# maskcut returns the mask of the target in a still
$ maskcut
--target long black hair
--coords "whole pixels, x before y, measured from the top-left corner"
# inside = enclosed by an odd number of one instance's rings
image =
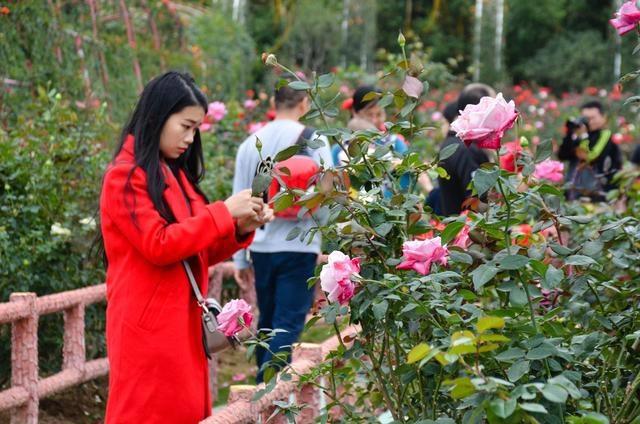
[[[163,199],[163,192],[166,187],[164,175],[161,168],[160,136],[163,128],[170,116],[190,106],[201,106],[207,112],[207,100],[190,75],[174,71],[169,71],[155,78],[146,85],[127,123],[123,128],[117,148],[114,155],[114,161],[122,149],[129,134],[134,137],[134,155],[135,165],[130,171],[125,186],[125,203],[130,210],[132,220],[137,224],[135,213],[135,198],[130,179],[137,167],[142,168],[147,175],[147,190],[154,206],[165,220],[170,223],[177,221]],[[188,148],[178,159],[166,161],[175,175],[180,169],[184,172],[196,191],[207,199],[198,186],[204,175],[204,160],[200,132],[196,129],[193,141]],[[101,256],[106,270],[108,265],[102,233],[99,231],[91,249]]]
[[[169,71],[155,78],[146,85],[129,120],[122,130],[120,141],[113,159],[119,154],[128,136],[133,134],[134,142],[135,167],[130,172],[125,188],[125,199],[131,208],[132,218],[135,223],[135,199],[130,181],[132,174],[138,166],[145,171],[147,179],[147,189],[153,204],[163,218],[169,222],[175,222],[175,218],[162,198],[165,187],[165,180],[161,167],[160,138],[163,127],[170,116],[190,106],[201,106],[207,113],[207,100],[190,75],[174,71]],[[179,158],[167,161],[174,174],[181,168],[196,190],[204,196],[197,186],[204,176],[204,160],[200,132],[196,129],[193,142]]]

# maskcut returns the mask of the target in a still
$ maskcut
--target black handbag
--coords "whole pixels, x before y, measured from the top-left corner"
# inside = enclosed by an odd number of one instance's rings
[[[190,266],[186,260],[183,260],[182,263],[184,267],[197,302],[202,311],[202,339],[206,355],[210,360],[212,355],[221,351],[229,347],[235,347],[239,343],[235,336],[231,337],[225,336],[218,328],[217,316],[222,310],[221,306],[215,299],[211,298],[204,299],[196,282]]]

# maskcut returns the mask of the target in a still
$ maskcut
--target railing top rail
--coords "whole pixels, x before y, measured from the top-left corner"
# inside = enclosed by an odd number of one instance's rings
[[[102,284],[79,289],[43,296],[36,299],[36,310],[38,315],[44,315],[62,311],[76,305],[81,304],[86,305],[96,303],[105,299],[106,295],[106,284]],[[0,324],[13,322],[28,317],[30,312],[28,305],[21,302],[8,302],[4,303],[0,303]]]
[[[39,315],[43,315],[61,311],[75,305],[80,304],[86,305],[96,303],[105,299],[106,295],[106,284],[91,286],[70,291],[53,294],[40,297],[36,300],[36,308]]]

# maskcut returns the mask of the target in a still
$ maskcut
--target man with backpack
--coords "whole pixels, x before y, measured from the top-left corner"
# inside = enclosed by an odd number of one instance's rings
[[[306,315],[312,305],[315,291],[307,286],[307,280],[313,276],[318,256],[321,251],[321,238],[318,233],[310,240],[308,235],[301,241],[299,236],[287,241],[287,237],[296,226],[304,233],[316,225],[313,219],[298,207],[293,206],[275,214],[276,218],[257,231],[249,251],[243,250],[234,255],[235,277],[239,285],[251,284],[255,280],[259,312],[258,328],[286,330],[276,334],[269,342],[269,350],[274,353],[285,352],[289,362],[291,345],[296,342],[304,326]],[[234,194],[250,187],[256,174],[262,172],[265,163],[271,163],[279,152],[297,143],[302,147],[297,154],[285,162],[274,164],[275,168],[287,167],[287,171],[279,172],[282,181],[290,187],[308,191],[312,189],[320,166],[327,168],[333,167],[329,145],[325,137],[317,136],[314,130],[297,121],[309,111],[309,100],[305,91],[296,91],[287,86],[276,89],[274,96],[276,111],[275,119],[249,137],[240,145],[236,157],[233,190]],[[263,364],[271,359],[271,353],[259,347],[256,351],[258,370],[257,382],[263,381]],[[270,202],[280,189],[278,180],[274,180],[264,194]],[[317,148],[305,147],[308,140],[314,145],[324,144]],[[258,139],[262,145],[260,153],[255,145]]]

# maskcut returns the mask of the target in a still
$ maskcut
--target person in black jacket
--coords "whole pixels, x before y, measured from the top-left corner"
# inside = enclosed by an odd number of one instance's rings
[[[569,162],[567,177],[568,187],[567,195],[571,200],[583,196],[588,196],[593,201],[604,201],[606,192],[615,187],[612,181],[614,176],[622,167],[622,156],[619,148],[611,139],[611,131],[606,128],[607,119],[604,107],[600,101],[591,101],[581,105],[581,117],[568,120],[566,124],[566,133],[558,153],[558,159]]]
[[[439,204],[441,215],[446,216],[459,214],[462,210],[464,201],[469,197],[471,193],[468,187],[474,173],[482,163],[490,161],[488,157],[484,151],[473,144],[468,147],[459,139],[453,131],[449,131],[439,150],[453,144],[458,146],[452,155],[440,162],[440,166],[446,170],[449,178],[438,178],[440,190],[440,200]],[[495,90],[484,84],[474,83],[465,87],[459,96],[457,104],[457,111],[462,111],[468,104],[478,104],[481,98],[487,96],[495,97]]]

